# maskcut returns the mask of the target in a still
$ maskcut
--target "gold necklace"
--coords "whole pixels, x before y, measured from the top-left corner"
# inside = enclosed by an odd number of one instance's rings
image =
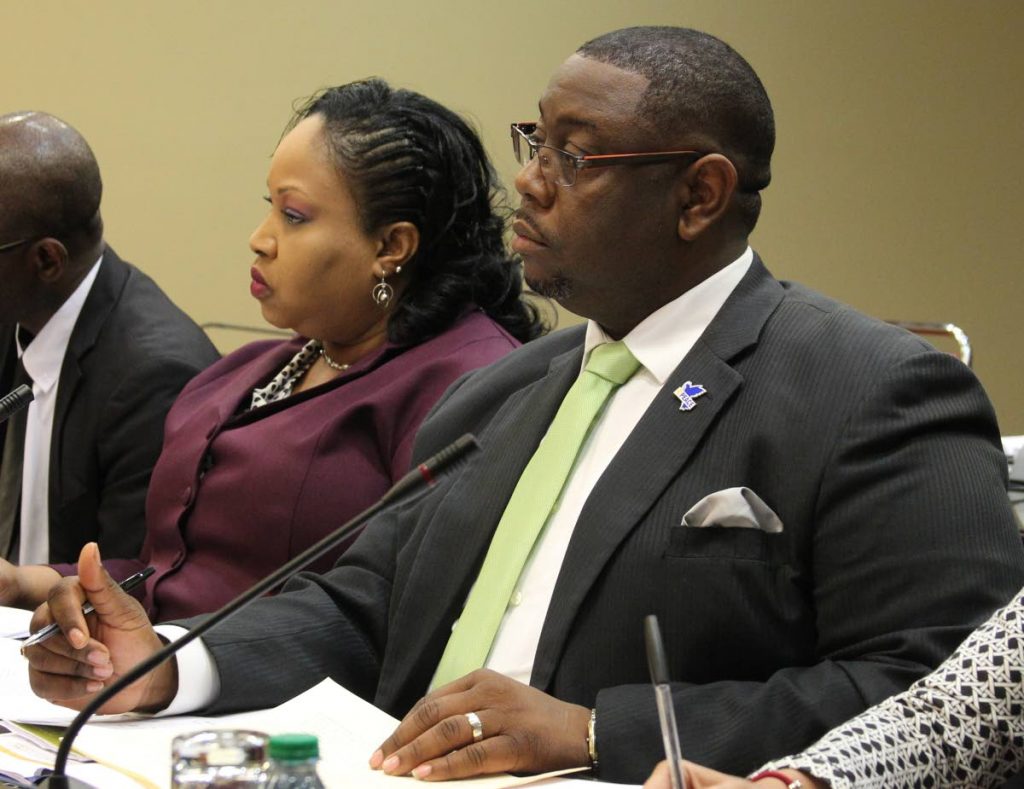
[[[347,371],[351,365],[347,363],[340,363],[332,359],[327,352],[324,344],[321,340],[319,352],[320,356],[329,367],[340,372]]]

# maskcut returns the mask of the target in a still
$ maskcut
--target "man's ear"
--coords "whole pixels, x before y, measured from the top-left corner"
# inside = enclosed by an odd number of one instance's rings
[[[420,241],[419,229],[412,223],[407,221],[401,221],[387,226],[381,231],[376,261],[378,267],[386,274],[393,274],[400,267],[404,266],[417,252]]]
[[[702,157],[688,168],[679,182],[680,210],[678,225],[678,234],[681,239],[689,242],[694,240],[709,227],[718,221],[728,210],[738,182],[738,177],[735,167],[730,160],[721,154],[713,153]]]
[[[45,284],[51,285],[59,282],[67,271],[69,259],[68,251],[62,242],[54,238],[47,237],[35,242],[30,248],[29,255],[39,281]]]

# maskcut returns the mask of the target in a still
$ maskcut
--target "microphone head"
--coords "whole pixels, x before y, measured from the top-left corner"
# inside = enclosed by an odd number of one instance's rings
[[[11,392],[0,399],[0,422],[3,422],[29,405],[34,398],[32,388],[26,384],[22,384]]]
[[[426,476],[433,477],[443,473],[473,452],[479,450],[480,446],[474,435],[466,433],[420,465],[420,471]],[[428,478],[428,482],[433,481]]]
[[[480,448],[480,444],[470,433],[466,433],[436,453],[429,457],[412,471],[401,479],[388,491],[387,496],[399,490],[403,495],[407,485],[419,485],[425,482],[432,487],[437,480],[438,476],[460,464],[466,456]],[[415,476],[418,471],[420,476]]]

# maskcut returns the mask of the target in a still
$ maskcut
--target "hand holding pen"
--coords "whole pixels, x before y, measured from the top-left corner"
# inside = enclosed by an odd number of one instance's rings
[[[21,647],[22,651],[32,646],[40,644],[59,633],[60,629],[59,625],[55,622],[41,629],[25,640]],[[141,584],[155,572],[155,568],[151,566],[130,576],[118,584],[124,592],[130,592]],[[95,609],[91,602],[86,602],[82,607],[82,615],[86,616],[93,613]]]
[[[155,632],[141,603],[122,589],[103,567],[98,546],[89,542],[81,551],[78,563],[78,576],[65,578],[50,591],[47,603],[36,612],[33,621],[34,629],[54,621],[61,631],[56,636],[21,649],[28,662],[30,686],[37,695],[54,703],[80,710],[91,702],[95,695],[165,644]],[[176,664],[168,663],[165,671],[157,670],[129,687],[98,709],[99,714],[155,710],[163,707],[174,695],[177,684]],[[91,602],[96,610],[87,616],[82,613],[85,602]]]

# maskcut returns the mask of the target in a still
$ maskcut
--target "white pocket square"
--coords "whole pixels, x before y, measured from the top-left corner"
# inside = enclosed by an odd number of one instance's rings
[[[682,525],[690,527],[706,527],[710,526],[725,527],[754,528],[767,533],[779,533],[783,531],[783,524],[775,512],[755,493],[747,487],[735,487],[714,492],[704,497],[683,516]]]

